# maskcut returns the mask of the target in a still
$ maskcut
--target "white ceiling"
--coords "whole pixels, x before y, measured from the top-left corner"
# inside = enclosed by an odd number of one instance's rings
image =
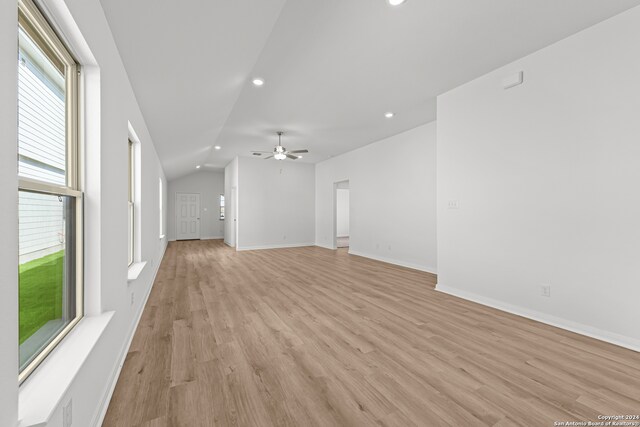
[[[297,162],[317,162],[436,119],[435,96],[638,4],[640,0],[413,0],[393,8],[384,0],[198,0],[165,1],[147,0],[101,0],[107,17],[166,174],[169,180],[194,171],[197,164],[220,169],[236,156],[251,156],[251,150],[271,150],[277,141],[276,131],[284,129],[283,145],[289,149],[309,148],[310,152]],[[263,87],[254,87],[250,80],[258,75],[267,81]],[[387,110],[397,113],[391,120],[383,116]],[[223,146],[221,151],[212,150],[213,145]]]

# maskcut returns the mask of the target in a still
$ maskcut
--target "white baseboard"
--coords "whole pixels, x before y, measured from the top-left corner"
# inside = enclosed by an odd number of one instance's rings
[[[482,296],[466,291],[440,284],[436,284],[436,291],[444,293],[510,313],[546,324],[609,343],[635,351],[640,353],[640,340],[572,321],[545,313],[510,304],[505,302]]]
[[[350,248],[349,254],[363,257],[387,263],[409,268],[430,273],[433,274],[437,274],[437,269],[433,267],[429,266],[412,263],[380,256],[352,250]]]
[[[224,239],[224,236],[208,236],[204,237],[201,237],[200,240],[219,240]],[[171,238],[167,240],[169,241],[172,242],[178,241],[176,238]]]
[[[224,236],[209,236],[205,237],[202,237],[201,240],[219,240],[224,239]]]
[[[304,247],[315,246],[315,243],[300,243],[296,244],[291,244],[269,245],[245,246],[237,246],[236,250],[238,251],[261,250],[270,249],[293,248],[300,247]]]
[[[112,396],[127,355],[129,349],[143,312],[150,294],[167,247],[167,241],[162,246],[160,255],[157,262],[152,276],[151,283],[144,298],[144,301],[136,315],[136,318],[130,330],[128,339],[121,351],[118,363],[112,371],[110,378],[104,393],[103,398],[93,419],[91,425],[95,427],[101,426],[103,422]]]
[[[329,245],[317,244],[316,242],[315,246],[331,250],[334,250],[337,249]]]

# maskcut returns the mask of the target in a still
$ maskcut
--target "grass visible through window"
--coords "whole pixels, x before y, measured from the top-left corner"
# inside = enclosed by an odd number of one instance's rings
[[[38,259],[27,262],[19,266],[19,343],[21,344],[48,322],[62,317],[63,302],[62,297],[62,289],[64,273],[64,250],[57,252]]]

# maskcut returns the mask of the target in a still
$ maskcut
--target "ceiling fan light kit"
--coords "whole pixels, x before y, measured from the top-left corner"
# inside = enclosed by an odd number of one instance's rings
[[[265,154],[272,154],[264,159],[269,159],[273,158],[277,160],[284,160],[288,158],[292,160],[296,160],[302,157],[294,154],[303,153],[308,153],[309,151],[305,149],[291,151],[287,151],[286,148],[281,145],[281,138],[284,133],[281,131],[277,132],[278,136],[278,145],[274,148],[273,152],[268,152],[256,150],[252,151],[253,156],[260,156],[264,153]]]

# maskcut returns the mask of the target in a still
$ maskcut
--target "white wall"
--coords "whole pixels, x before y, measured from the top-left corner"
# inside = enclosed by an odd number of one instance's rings
[[[82,364],[77,366],[77,375],[63,377],[69,384],[60,397],[60,404],[73,399],[73,426],[90,426],[99,419],[110,390],[164,250],[166,241],[159,239],[158,180],[164,176],[152,142],[98,0],[49,0],[45,5],[53,12],[52,19],[70,42],[84,69],[86,102],[85,143],[86,173],[85,204],[85,307],[88,319],[101,317],[101,313],[114,311],[112,319]],[[68,337],[18,390],[17,383],[17,252],[17,209],[16,144],[2,143],[0,149],[0,195],[5,202],[0,227],[3,243],[0,248],[0,320],[3,326],[0,333],[0,426],[14,426],[18,420],[43,409],[36,399],[52,400],[51,391],[58,388],[59,383],[40,389],[33,384],[45,384],[50,363],[77,330],[72,331]],[[16,118],[17,74],[16,53],[17,15],[15,1],[0,2],[0,119],[5,141],[17,141]],[[127,151],[128,121],[132,124],[141,142],[141,249],[141,256],[148,264],[138,279],[130,284],[127,280],[127,174]],[[61,406],[54,406],[48,426],[62,425]],[[19,396],[20,416],[16,411]]]
[[[224,242],[235,248],[236,244],[237,231],[233,224],[237,227],[237,221],[233,221],[237,217],[238,169],[238,159],[236,156],[225,168],[224,174],[225,200],[226,207],[224,226]],[[233,195],[233,194],[235,194],[235,201]]]
[[[176,240],[176,232],[175,194],[180,192],[185,193],[200,193],[200,227],[201,239],[219,239],[224,237],[224,221],[219,220],[219,196],[224,193],[224,171],[199,171],[192,174],[168,182],[168,207],[167,230],[169,240]]]
[[[635,8],[438,97],[438,225],[439,289],[448,291],[640,350],[640,285],[640,190],[640,8]],[[520,70],[524,71],[524,85],[503,91],[500,80]],[[551,284],[551,298],[541,296],[540,284]],[[448,209],[449,200],[458,200],[459,209]]]
[[[334,218],[334,183],[349,179],[350,197],[350,252],[356,254],[418,269],[435,272],[437,267],[436,239],[436,124],[433,122],[317,164],[316,169],[316,245],[333,248]]]
[[[344,237],[349,236],[349,224],[350,219],[349,198],[349,189],[342,189],[338,188],[336,196],[336,235],[339,237]]]
[[[18,408],[18,296],[17,275],[18,255],[17,168],[17,71],[17,2],[11,1],[0,2],[0,95],[0,126],[3,136],[3,142],[0,146],[0,199],[5,201],[0,214],[0,233],[2,240],[0,247],[0,319],[0,363],[0,425],[11,427],[16,424]]]
[[[290,161],[279,161],[239,157],[238,162],[238,237],[237,246],[238,250],[280,247],[314,245],[314,231],[315,211],[314,190],[315,176],[313,164],[297,163]]]

